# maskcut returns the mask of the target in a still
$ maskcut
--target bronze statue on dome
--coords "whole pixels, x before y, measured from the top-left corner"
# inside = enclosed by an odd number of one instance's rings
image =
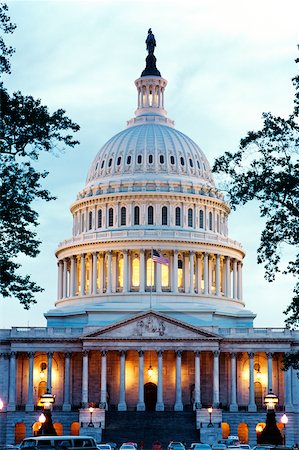
[[[155,45],[156,47],[156,42],[154,34],[152,32],[151,28],[149,28],[148,33],[148,34],[147,38],[145,42],[146,44],[146,48],[148,52],[149,55],[154,53]]]

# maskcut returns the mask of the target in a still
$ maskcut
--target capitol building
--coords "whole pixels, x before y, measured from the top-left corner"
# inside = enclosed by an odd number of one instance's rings
[[[295,370],[282,371],[283,356],[299,344],[299,332],[278,328],[254,328],[255,314],[246,308],[243,298],[242,268],[246,261],[243,246],[229,235],[228,222],[230,207],[215,184],[209,162],[200,147],[190,138],[176,129],[165,108],[167,82],[157,69],[152,34],[148,34],[146,68],[135,82],[137,93],[137,109],[125,128],[103,145],[91,163],[85,183],[70,208],[73,219],[72,236],[59,243],[56,253],[58,276],[57,300],[54,307],[46,313],[47,327],[25,327],[0,330],[0,397],[3,403],[0,413],[0,444],[14,444],[37,433],[40,427],[41,397],[47,392],[55,396],[52,418],[56,433],[65,435],[92,434],[100,441],[123,439],[148,442],[146,432],[157,433],[155,423],[165,424],[164,437],[157,434],[150,436],[152,440],[172,437],[179,440],[179,430],[183,427],[195,441],[211,442],[237,434],[242,442],[255,445],[265,425],[266,417],[264,397],[271,389],[277,396],[276,421],[289,446],[299,441],[299,379]],[[130,422],[136,425],[135,435],[130,435]],[[288,418],[286,426],[280,421],[284,412]]]

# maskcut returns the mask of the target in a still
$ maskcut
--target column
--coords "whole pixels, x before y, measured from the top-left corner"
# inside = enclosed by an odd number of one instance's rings
[[[67,270],[68,262],[66,257],[63,261],[63,284],[62,282],[63,288],[63,298],[66,298],[67,296]]]
[[[243,281],[242,276],[243,264],[244,263],[240,262],[239,269],[239,299],[242,300],[243,298]]]
[[[267,354],[266,352],[267,360],[267,366],[268,384],[268,393],[272,387],[272,361],[273,353],[269,352]]]
[[[97,270],[97,262],[98,256],[97,252],[93,252],[92,255],[92,292],[91,290],[92,295],[96,295],[97,293],[97,275],[98,277]]]
[[[63,271],[62,265],[62,261],[58,261],[57,265],[58,267],[58,289],[57,298],[60,299],[61,299],[63,295],[62,288],[62,280],[63,276],[62,269]]]
[[[139,363],[138,382],[138,396],[137,411],[145,411],[144,394],[144,354],[143,350],[138,352],[139,356]]]
[[[181,375],[181,357],[182,353],[180,350],[176,351],[176,377],[175,381],[176,393],[176,398],[174,408],[175,411],[182,411],[183,409],[182,396]]]
[[[144,249],[141,249],[140,252],[140,286],[139,290],[142,294],[145,290],[145,258]]]
[[[216,296],[220,296],[221,291],[220,290],[220,255],[218,254],[216,254]]]
[[[176,293],[178,292],[178,253],[175,249],[174,251],[173,258],[173,292]]]
[[[121,411],[126,411],[127,409],[126,401],[125,382],[125,364],[126,352],[121,350],[120,355],[120,393],[119,397],[118,410]]]
[[[107,403],[107,352],[102,350],[101,355],[101,393],[100,400],[102,404],[105,404],[105,408],[106,410],[108,406]]]
[[[100,293],[103,293],[104,289],[104,253],[102,252],[101,251],[99,259],[100,261],[100,266],[99,283],[99,289]]]
[[[86,350],[82,352],[82,407],[85,408],[88,406],[88,350],[87,352]]]
[[[235,258],[233,261],[233,298],[236,299],[237,299],[237,261]]]
[[[209,294],[209,255],[206,251],[204,254],[204,294],[207,295]]]
[[[85,295],[85,256],[83,253],[81,256],[81,266],[80,283],[80,295],[83,296]]]
[[[194,406],[193,404],[194,409],[200,409],[201,407],[201,402],[200,383],[200,352],[196,350],[195,355],[195,370],[194,389]]]
[[[11,352],[10,355],[9,376],[9,393],[7,409],[9,411],[15,411],[16,405],[16,352]]]
[[[124,262],[123,279],[123,291],[124,293],[128,292],[128,250],[124,250],[123,252]]]
[[[70,411],[71,409],[70,396],[70,372],[71,354],[72,353],[69,352],[65,353],[65,357],[64,378],[64,394],[63,411]]]
[[[228,255],[226,258],[226,265],[225,263],[226,269],[226,289],[225,293],[226,297],[231,297],[231,283],[230,266],[230,258]]]
[[[161,350],[157,352],[158,358],[158,377],[157,396],[156,411],[164,411],[163,392],[163,353]]]
[[[51,394],[52,392],[52,364],[53,352],[48,352],[47,355],[47,389]]]
[[[107,253],[108,257],[107,263],[108,269],[107,286],[106,294],[107,293],[111,293],[112,287],[112,251],[108,251]]]
[[[190,293],[193,294],[194,292],[194,252],[190,251],[189,255],[190,265],[189,264],[190,280],[189,284],[190,286]]]
[[[219,355],[220,351],[214,351],[213,354],[213,407],[218,409],[219,405]]]
[[[156,267],[156,291],[157,293],[161,293],[162,292],[161,281],[161,264],[155,263],[154,262],[154,267]],[[160,250],[159,251],[160,253]]]
[[[286,371],[284,371],[284,400],[285,410],[290,412],[293,411],[292,396],[292,369],[290,368]]]
[[[230,411],[234,412],[238,411],[237,398],[237,386],[236,382],[237,378],[236,369],[236,352],[235,354],[234,352],[230,354],[231,360],[231,399],[230,408],[229,406]]]
[[[202,255],[200,254],[201,255],[197,255],[197,284],[197,293],[200,294],[202,293],[202,288],[201,284],[202,276]]]
[[[71,257],[70,277],[70,297],[74,297],[76,294],[76,257],[74,256]]]
[[[33,380],[34,360],[34,352],[30,352],[28,353],[29,361],[29,365],[28,384],[28,393],[27,402],[25,408],[26,411],[34,411],[33,392]]]
[[[255,402],[254,389],[254,355],[253,351],[248,353],[249,357],[249,398],[248,411],[251,412],[255,412],[257,409]]]

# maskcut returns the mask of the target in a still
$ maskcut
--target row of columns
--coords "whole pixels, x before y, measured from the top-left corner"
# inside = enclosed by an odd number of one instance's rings
[[[11,352],[9,366],[8,410],[16,410],[16,352]],[[175,368],[175,399],[174,410],[179,411],[183,409],[182,396],[181,361],[182,351],[177,349]],[[63,410],[71,410],[70,385],[71,363],[71,353],[67,352],[65,356],[64,375],[64,389]],[[119,351],[120,361],[120,385],[118,410],[126,410],[126,386],[125,375],[126,351]],[[231,375],[231,388],[230,411],[238,411],[237,396],[237,380],[236,359],[237,353],[230,353]],[[200,357],[200,351],[194,351],[194,366],[195,370],[194,379],[194,405],[197,409],[201,407]],[[158,365],[157,401],[156,410],[164,411],[163,392],[163,350],[157,351]],[[138,384],[138,395],[137,410],[144,410],[144,351],[139,351]],[[254,353],[249,351],[249,396],[248,411],[253,412],[257,410],[254,393]],[[82,358],[82,404],[87,406],[89,402],[88,393],[88,382],[89,377],[88,368],[88,351],[83,351]],[[217,407],[219,403],[219,351],[213,351],[213,406]],[[101,382],[100,401],[106,407],[107,389],[107,351],[103,350],[101,354]],[[28,396],[25,410],[30,411],[34,410],[33,391],[34,352],[29,352]],[[284,402],[286,407],[290,408],[292,404],[291,385],[291,370],[284,371]],[[47,352],[47,389],[52,393],[52,366],[53,352]],[[270,351],[267,355],[268,367],[268,390],[272,389],[272,361],[273,355]],[[1,370],[3,369],[2,364],[6,354],[0,354]]]
[[[125,294],[132,290],[136,291],[136,286],[132,287],[132,272],[131,267],[134,255],[138,254],[139,262],[139,292],[144,292],[152,280],[146,280],[146,260],[151,257],[151,251],[142,249],[138,252],[125,250],[121,252],[111,251],[77,255],[62,259],[58,261],[58,299],[77,296],[104,294],[109,294],[120,290]],[[182,252],[174,251],[169,256],[170,261],[169,270],[169,287],[168,291],[177,293],[181,290],[178,284],[178,273],[179,253],[183,268],[184,292],[192,294],[197,293],[207,295],[222,296],[237,299],[242,299],[242,262],[234,258],[210,253]],[[152,290],[160,293],[163,289],[161,279],[161,265],[155,263],[155,284]],[[122,286],[118,287],[118,258],[123,258],[123,275]],[[86,284],[86,258],[89,258],[89,287],[87,293]],[[80,293],[78,289],[78,273],[77,269],[80,264]],[[215,278],[213,281],[213,273],[215,273]],[[107,274],[105,273],[107,265]]]

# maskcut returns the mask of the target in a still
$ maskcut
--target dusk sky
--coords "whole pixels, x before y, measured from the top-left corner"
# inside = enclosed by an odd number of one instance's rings
[[[40,255],[34,259],[20,258],[24,271],[46,290],[36,298],[38,303],[26,312],[15,299],[0,299],[0,328],[16,326],[45,326],[44,312],[54,307],[57,293],[57,270],[54,252],[59,242],[71,236],[72,220],[69,207],[84,184],[89,167],[98,151],[109,138],[126,127],[126,121],[134,116],[137,100],[134,80],[138,78],[145,66],[147,29],[151,27],[158,43],[155,52],[158,70],[168,81],[165,97],[165,105],[169,117],[175,120],[176,128],[189,136],[201,147],[212,165],[215,158],[227,150],[237,149],[239,141],[250,130],[259,129],[263,111],[285,116],[292,110],[294,91],[291,80],[298,69],[294,61],[297,56],[299,4],[298,0],[274,1],[232,1],[228,0],[166,1],[31,1],[8,1],[10,17],[17,25],[16,32],[5,40],[17,49],[12,59],[12,74],[2,77],[9,92],[20,90],[24,94],[39,98],[52,112],[59,108],[65,109],[69,117],[80,125],[80,146],[65,151],[58,156],[42,155],[37,166],[50,172],[43,185],[59,198],[51,203],[35,202],[41,218],[37,236],[42,242]],[[243,288],[246,308],[256,313],[255,326],[284,327],[283,311],[291,300],[294,278],[279,275],[275,282],[270,284],[263,279],[264,269],[256,264],[256,252],[263,223],[258,214],[258,205],[251,204],[230,214],[229,236],[241,242],[246,252],[244,263]],[[282,253],[287,262],[292,255],[291,249],[282,247]]]

